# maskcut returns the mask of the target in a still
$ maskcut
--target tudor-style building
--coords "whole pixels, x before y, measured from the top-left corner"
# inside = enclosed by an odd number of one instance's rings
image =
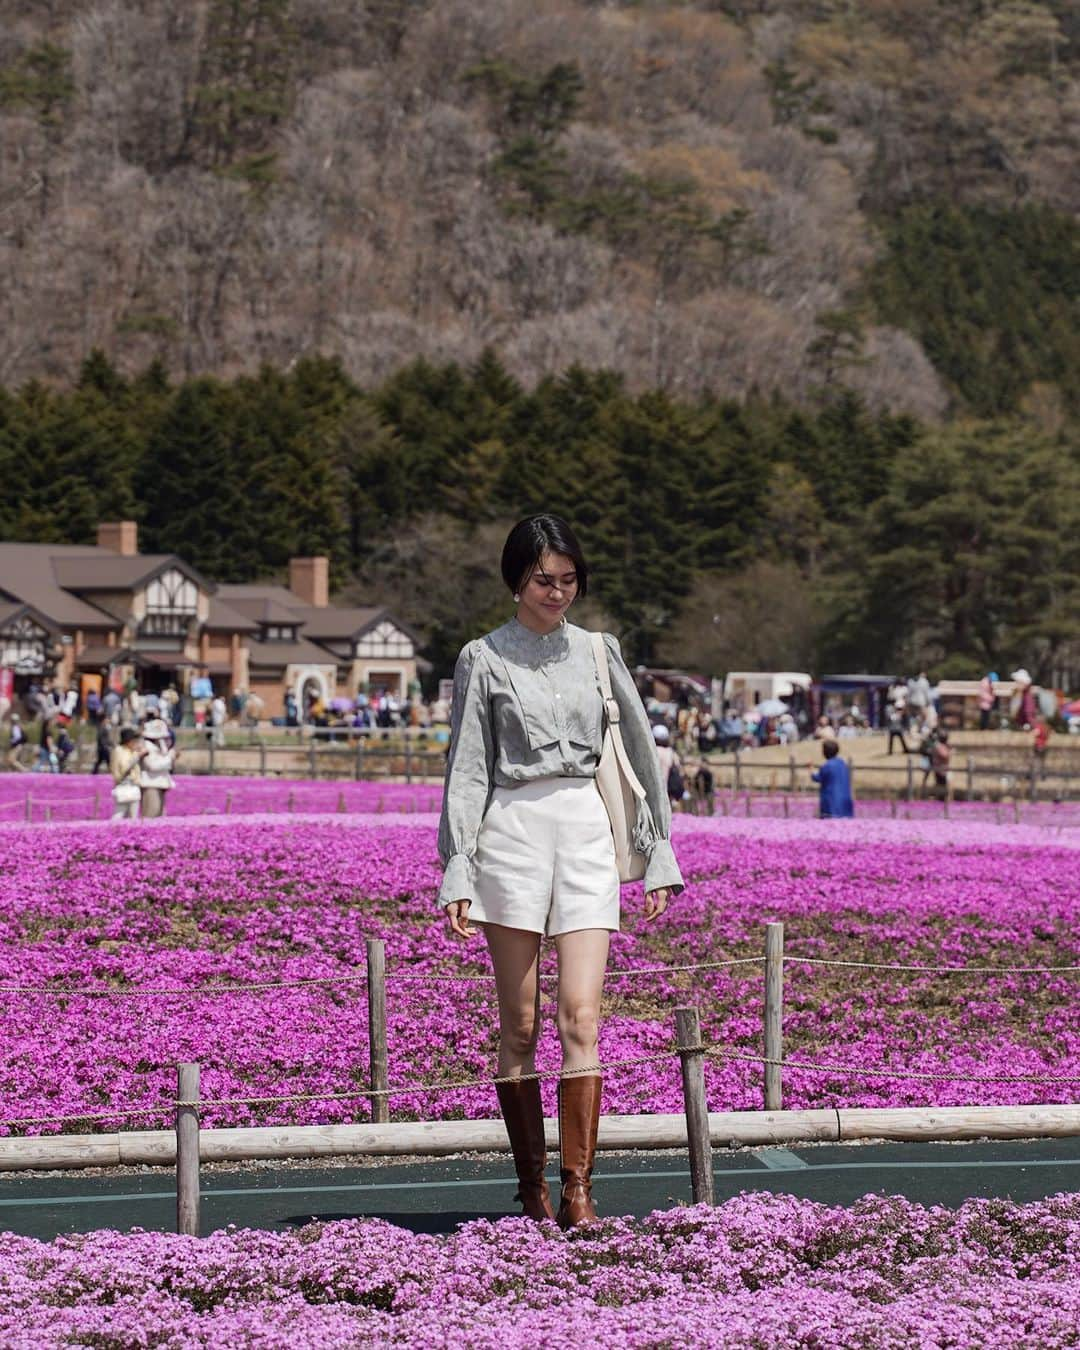
[[[250,690],[263,698],[266,716],[281,716],[288,689],[303,709],[307,696],[318,695],[326,702],[368,687],[404,695],[426,664],[416,656],[417,637],[383,608],[343,608],[330,605],[326,558],[295,558],[290,561],[289,585],[215,585],[176,555],[140,555],[135,522],[101,524],[96,547],[0,542],[0,670],[11,670],[16,692],[34,680],[124,682],[133,675],[144,690],[187,689],[195,675],[208,675],[217,691]]]

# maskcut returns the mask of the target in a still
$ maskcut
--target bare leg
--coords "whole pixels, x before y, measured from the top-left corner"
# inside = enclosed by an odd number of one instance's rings
[[[601,998],[610,942],[610,932],[602,929],[587,929],[559,935],[555,939],[559,960],[558,1003],[557,1022],[562,1049],[564,1071],[588,1068],[598,1063],[598,1034]]]
[[[500,1037],[497,1075],[503,1077],[534,1073],[535,1069],[535,1051],[540,1029],[538,968],[539,964],[540,934],[495,924],[484,924],[483,929],[493,964],[499,1008]]]

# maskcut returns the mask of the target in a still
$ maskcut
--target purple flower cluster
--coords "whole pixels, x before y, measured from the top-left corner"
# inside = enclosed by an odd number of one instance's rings
[[[240,777],[180,776],[168,800],[168,815],[182,817],[226,814],[245,815],[270,813],[325,814],[343,810],[349,813],[438,813],[442,794],[441,783],[407,784],[398,782],[267,779]],[[0,824],[50,820],[57,823],[109,817],[112,813],[111,780],[105,775],[34,775],[0,774]]]
[[[168,805],[171,816],[241,815],[294,812],[299,814],[348,813],[437,813],[441,804],[442,784],[435,781],[407,784],[402,782],[194,776],[179,775]],[[112,811],[108,776],[0,774],[0,825],[23,820],[65,822],[107,817]],[[1053,829],[1080,828],[1080,802],[1013,803],[951,802],[949,819],[966,823],[1023,824]],[[817,815],[817,790],[794,794],[718,792],[715,801],[716,816],[810,819]],[[857,802],[859,820],[939,821],[945,817],[943,803],[933,800],[898,801],[870,798]]]
[[[1075,1344],[1080,1317],[1080,1196],[1059,1196],[1025,1207],[998,1200],[970,1200],[959,1211],[921,1207],[899,1198],[867,1197],[846,1210],[785,1196],[744,1194],[717,1208],[680,1208],[643,1219],[612,1219],[569,1235],[519,1219],[468,1222],[450,1237],[419,1236],[380,1221],[318,1223],[287,1233],[229,1229],[200,1240],[138,1231],[60,1237],[48,1244],[7,1234],[0,1237],[0,1343],[11,1350],[70,1345],[168,1347],[239,1345],[274,1350],[389,1344],[467,1348],[672,1346],[841,1347],[845,1350],[938,1350],[959,1346],[999,1350],[1049,1350]]]
[[[185,989],[171,998],[0,991],[4,1036],[0,1054],[2,1118],[72,1117],[13,1126],[5,1134],[167,1126],[178,1061],[200,1062],[206,1098],[355,1092],[367,1079],[364,938],[385,938],[389,971],[388,1022],[391,1085],[485,1079],[494,1073],[498,1025],[492,988],[489,963],[481,938],[468,947],[451,940],[434,904],[438,870],[430,815],[203,817],[147,825],[4,826],[0,884],[0,985]],[[1036,828],[923,821],[809,821],[679,817],[675,825],[676,849],[689,885],[662,924],[644,924],[640,884],[624,891],[624,930],[614,940],[601,1043],[604,1062],[661,1054],[672,1043],[674,1006],[697,1004],[707,1042],[743,1056],[762,1054],[763,968],[756,964],[681,973],[614,974],[762,954],[766,922],[785,921],[788,956],[872,963],[991,967],[1080,965],[1077,856],[1071,840]],[[1076,973],[939,975],[793,963],[786,967],[785,1050],[790,1058],[852,1068],[785,1071],[785,1104],[792,1107],[986,1104],[1076,1101],[1078,1082],[981,1083],[954,1076],[1080,1076],[1080,1008]],[[672,1058],[607,1073],[604,1111],[625,1113],[681,1110],[679,1063]],[[357,1099],[205,1108],[205,1125],[326,1123],[368,1119],[368,1102]],[[494,1092],[484,1087],[429,1094],[405,1090],[390,1101],[395,1118],[492,1117]],[[705,1071],[712,1110],[761,1107],[762,1068],[744,1060],[715,1058]],[[214,994],[205,985],[328,978],[344,981],[331,986]],[[559,1058],[547,981],[539,1066],[557,1069]],[[163,1107],[138,1120],[79,1116],[158,1103]],[[903,1071],[941,1076],[931,1082],[888,1076]]]

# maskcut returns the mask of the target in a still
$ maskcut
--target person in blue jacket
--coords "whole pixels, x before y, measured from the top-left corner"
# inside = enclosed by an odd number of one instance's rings
[[[839,757],[839,746],[836,740],[828,739],[821,743],[825,761],[820,769],[811,773],[812,780],[820,785],[820,818],[853,817],[854,813],[849,766],[843,758]]]

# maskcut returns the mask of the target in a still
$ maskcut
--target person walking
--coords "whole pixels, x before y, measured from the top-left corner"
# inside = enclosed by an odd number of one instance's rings
[[[940,792],[943,799],[947,799],[949,790],[949,773],[951,761],[951,749],[948,731],[941,728],[936,734],[930,755],[930,760],[935,782],[935,789]]]
[[[908,749],[904,735],[904,726],[905,720],[902,708],[897,703],[888,703],[886,710],[886,719],[888,731],[888,745],[887,754],[891,756],[893,752],[893,741],[899,739],[902,754],[907,755]]]
[[[587,590],[588,568],[580,544],[565,520],[541,513],[521,520],[511,529],[502,551],[501,572],[517,606],[514,618],[462,648],[455,667],[450,742],[437,846],[444,877],[437,897],[455,937],[472,940],[480,924],[493,962],[500,1026],[497,1094],[510,1141],[525,1215],[538,1221],[554,1217],[545,1171],[546,1157],[539,1081],[532,1076],[540,1027],[539,956],[544,935],[555,941],[559,968],[557,1018],[564,1073],[557,1086],[562,1187],[556,1221],[565,1230],[597,1219],[590,1189],[603,1085],[598,1062],[598,1023],[610,935],[620,929],[620,889],[611,824],[595,780],[602,743],[605,710],[590,633],[567,622],[566,611]],[[639,804],[634,841],[646,859],[644,918],[658,918],[684,883],[670,841],[670,805],[644,708],[614,636],[603,634],[605,655],[626,752],[647,797]]]
[[[145,727],[141,736],[147,748],[140,772],[141,806],[143,819],[154,819],[165,815],[167,794],[175,785],[172,775],[178,753],[173,747],[169,729],[164,719],[151,719]]]
[[[213,745],[218,748],[224,748],[226,742],[224,729],[228,713],[227,705],[223,696],[216,694],[213,698],[210,705],[210,718],[212,730],[211,735]]]
[[[59,763],[56,752],[55,737],[55,729],[51,715],[42,717],[39,740],[39,746],[37,759],[33,767],[33,772],[59,773]]]
[[[670,743],[670,731],[665,723],[656,723],[651,728],[663,782],[665,783],[669,800],[673,809],[681,809],[686,790],[682,763],[676,750]]]
[[[979,714],[979,729],[984,732],[990,729],[991,720],[996,701],[995,691],[994,687],[998,679],[997,672],[988,672],[979,682],[977,699]]]
[[[120,729],[119,743],[112,752],[111,769],[114,785],[112,791],[114,803],[113,819],[137,819],[141,797],[140,776],[141,761],[147,752],[140,742],[138,729],[130,726],[125,726]]]
[[[22,750],[28,741],[19,713],[12,713],[10,720],[10,737],[7,755],[7,763],[9,768],[21,772],[27,771],[27,766],[22,763]]]
[[[1039,715],[1036,720],[1033,735],[1033,754],[1032,773],[1033,781],[1038,781],[1045,777],[1051,731],[1050,725],[1046,717]]]
[[[849,818],[854,816],[854,806],[852,797],[849,766],[839,754],[839,742],[830,739],[822,743],[824,762],[818,770],[811,769],[811,780],[820,785],[819,798],[819,813],[821,818]]]
[[[113,728],[111,723],[103,717],[98,720],[96,731],[96,756],[92,774],[96,775],[103,766],[106,773],[110,771],[113,746]]]

